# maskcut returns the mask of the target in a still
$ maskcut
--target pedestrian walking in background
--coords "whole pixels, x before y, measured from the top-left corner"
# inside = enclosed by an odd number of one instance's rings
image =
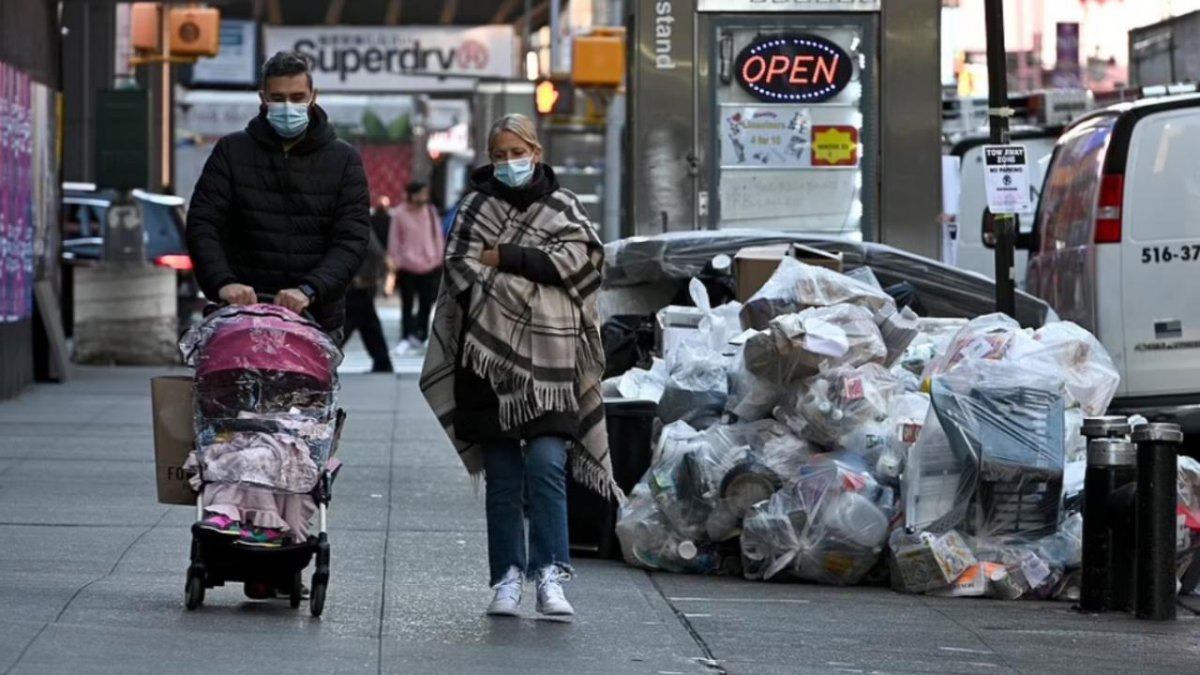
[[[414,181],[406,187],[406,201],[393,210],[388,248],[388,256],[395,274],[401,302],[401,339],[394,351],[398,356],[422,351],[428,339],[431,312],[437,295],[444,250],[444,239],[439,218],[435,208],[430,202],[430,189],[424,182]]]
[[[450,437],[470,474],[485,477],[489,568],[494,597],[487,613],[494,616],[516,616],[527,577],[536,583],[538,613],[563,616],[575,614],[561,586],[571,575],[567,524],[566,473],[569,467],[576,479],[605,497],[620,493],[612,478],[600,382],[604,366],[596,300],[601,284],[604,249],[577,196],[560,187],[551,168],[542,162],[542,149],[531,119],[511,114],[494,123],[487,148],[492,163],[473,172],[471,191],[461,202],[447,248],[445,272],[421,384],[425,396]],[[527,491],[529,528],[527,551],[525,495]]]
[[[375,301],[380,284],[384,283],[389,273],[386,249],[372,232],[364,260],[347,293],[345,335],[342,346],[351,339],[355,331],[360,331],[365,346],[372,360],[372,373],[389,373],[394,372],[384,331],[376,309]]]
[[[390,237],[391,221],[391,200],[386,194],[379,198],[376,205],[371,212],[371,223],[372,229],[376,237],[386,251]]]

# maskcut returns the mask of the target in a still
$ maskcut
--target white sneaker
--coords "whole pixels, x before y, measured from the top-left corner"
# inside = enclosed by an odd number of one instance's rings
[[[524,580],[523,574],[514,566],[499,583],[493,587],[495,595],[487,610],[488,616],[495,616],[514,617],[519,616],[519,605],[522,597]]]
[[[396,356],[406,356],[411,352],[412,348],[410,341],[403,340],[395,346],[392,351],[392,354]]]
[[[570,578],[557,567],[553,566],[542,571],[537,586],[537,604],[536,608],[538,613],[549,616],[573,616],[575,612],[572,606],[565,597],[561,582]]]
[[[416,338],[410,338],[409,343],[409,353],[420,355],[424,354],[427,348],[426,343]]]

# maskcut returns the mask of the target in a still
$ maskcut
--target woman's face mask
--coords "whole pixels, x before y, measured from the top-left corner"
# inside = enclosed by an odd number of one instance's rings
[[[305,102],[300,103],[288,102],[269,102],[267,106],[267,120],[279,136],[286,139],[296,138],[305,132],[309,123],[309,103]]]
[[[494,164],[494,174],[500,182],[510,187],[517,188],[522,187],[529,183],[534,173],[535,165],[532,157],[524,157]]]

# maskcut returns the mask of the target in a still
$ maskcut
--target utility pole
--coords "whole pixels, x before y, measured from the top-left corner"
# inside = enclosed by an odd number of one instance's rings
[[[1013,113],[1008,101],[1007,70],[1003,0],[985,0],[985,13],[989,86],[989,118],[992,144],[1008,145],[1010,141],[1009,120]],[[1017,227],[1014,214],[994,214],[995,242],[995,275],[997,311],[1015,317],[1016,312],[1015,271],[1014,257]]]

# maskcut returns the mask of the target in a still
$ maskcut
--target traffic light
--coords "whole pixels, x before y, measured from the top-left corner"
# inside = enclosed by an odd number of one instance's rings
[[[539,114],[544,116],[555,115],[569,115],[573,113],[575,93],[573,86],[569,83],[561,80],[543,79],[537,83],[535,90],[535,98],[536,108]]]
[[[214,8],[200,7],[168,7],[166,16],[169,44],[169,54],[162,54],[162,37],[163,5],[155,2],[136,2],[131,4],[131,19],[130,34],[132,46],[139,52],[155,55],[161,59],[170,57],[182,61],[193,61],[199,57],[213,57],[219,53],[220,28],[220,11]]]
[[[607,87],[619,87],[624,80],[626,55],[625,46],[625,32],[623,28],[597,28],[592,34],[576,36],[573,41],[572,82],[580,86]]]

